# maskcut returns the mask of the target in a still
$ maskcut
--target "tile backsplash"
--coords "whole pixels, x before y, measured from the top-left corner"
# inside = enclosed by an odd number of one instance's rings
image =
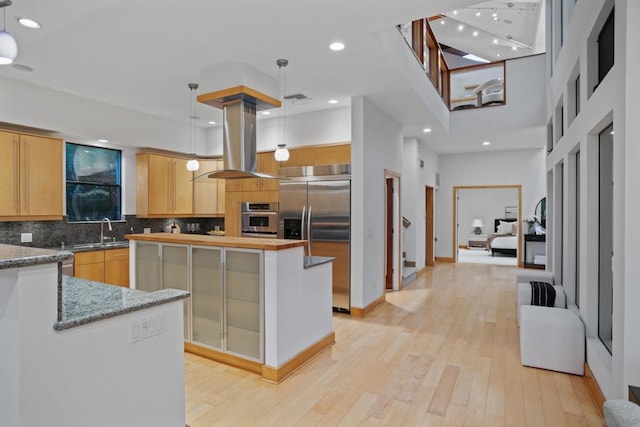
[[[0,243],[16,245],[21,245],[44,248],[59,248],[63,242],[67,245],[98,242],[100,238],[101,223],[97,222],[83,223],[69,222],[64,219],[60,221],[20,221],[0,222]],[[112,221],[113,231],[109,231],[106,222],[104,226],[104,237],[113,237],[119,241],[124,240],[124,235],[134,233],[142,233],[145,228],[150,228],[152,232],[163,232],[166,226],[171,225],[175,221],[184,234],[193,228],[187,224],[195,224],[202,234],[208,230],[213,230],[217,226],[224,231],[224,218],[170,218],[156,219],[138,218],[134,215],[126,215],[126,219],[122,221]],[[32,233],[32,243],[21,243],[21,233]]]

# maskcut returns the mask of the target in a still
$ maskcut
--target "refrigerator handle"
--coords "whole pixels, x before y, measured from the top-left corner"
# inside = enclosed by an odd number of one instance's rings
[[[309,206],[308,213],[307,230],[308,250],[308,255],[312,257],[312,250],[311,229],[311,222],[312,208],[310,204]]]
[[[306,205],[303,205],[302,213],[301,218],[301,227],[300,234],[301,232],[300,240],[305,240],[305,230],[306,210]]]

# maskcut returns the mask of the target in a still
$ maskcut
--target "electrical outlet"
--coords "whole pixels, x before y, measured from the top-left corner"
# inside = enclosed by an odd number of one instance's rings
[[[32,233],[21,233],[21,243],[29,243],[33,241],[33,237]]]
[[[158,315],[142,319],[133,321],[130,327],[130,342],[133,343],[164,333],[164,319],[162,315]]]

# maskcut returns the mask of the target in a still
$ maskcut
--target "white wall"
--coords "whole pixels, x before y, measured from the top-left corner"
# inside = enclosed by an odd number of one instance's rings
[[[384,294],[384,247],[385,169],[399,173],[402,171],[402,126],[387,115],[365,97],[352,97],[352,194],[351,305],[357,307],[364,308]]]
[[[545,99],[542,95],[545,91],[546,84],[545,73],[545,55],[537,55],[506,61],[505,70],[505,97],[506,105],[499,107],[465,110],[450,114],[450,130],[452,135],[475,134],[481,131],[501,130],[537,126],[542,126],[546,125],[545,108]]]
[[[439,155],[431,150],[417,138],[405,138],[403,144],[403,162],[401,186],[402,198],[402,215],[412,222],[408,229],[403,229],[403,249],[406,253],[406,260],[416,262],[417,269],[422,269],[425,265],[426,250],[425,246],[426,222],[426,207],[425,186],[436,187],[436,175],[439,171]],[[424,166],[420,168],[420,160],[424,161]]]
[[[288,148],[351,141],[351,107],[342,107],[292,115],[286,118],[286,144]],[[257,120],[256,131],[256,139],[257,151],[268,151],[275,150],[280,141],[279,127],[280,117]],[[222,143],[223,135],[221,126],[216,126],[206,130],[206,140],[204,154],[214,156],[222,156],[223,152]]]
[[[640,88],[634,79],[640,69],[634,43],[640,35],[637,25],[640,9],[636,1],[615,0],[615,64],[590,97],[593,87],[588,87],[597,71],[594,39],[614,2],[610,0],[596,0],[589,2],[577,2],[569,21],[565,26],[564,43],[554,64],[547,91],[548,121],[553,115],[554,122],[558,122],[554,108],[562,100],[565,107],[574,100],[568,96],[568,88],[573,82],[577,63],[581,79],[581,112],[570,124],[566,119],[564,136],[557,141],[547,159],[546,169],[551,173],[554,181],[559,181],[560,164],[565,164],[562,191],[564,198],[555,197],[551,206],[552,214],[557,211],[558,203],[563,202],[562,218],[555,218],[565,224],[562,234],[552,232],[547,241],[547,248],[554,248],[551,261],[555,273],[562,267],[564,284],[570,301],[575,299],[575,232],[570,233],[567,225],[575,223],[575,210],[569,203],[575,200],[574,175],[575,152],[579,150],[581,179],[579,212],[581,216],[579,273],[580,281],[579,313],[586,327],[587,337],[587,362],[606,398],[626,398],[628,385],[640,383],[640,349],[634,327],[640,320],[636,302],[640,296],[637,278],[639,272],[635,239],[640,233],[635,216],[640,203],[633,184],[639,182],[640,176],[637,165],[638,147],[633,135],[638,133],[638,108],[635,101]],[[599,227],[598,204],[598,134],[613,120],[615,132],[613,143],[614,155],[613,242],[613,355],[609,354],[598,337],[598,231]]]
[[[453,233],[453,186],[513,185],[522,185],[523,198],[522,203],[523,215],[533,214],[535,206],[540,199],[546,195],[545,162],[544,150],[532,150],[494,151],[493,152],[440,155],[440,186],[436,194],[436,236],[438,240],[436,244],[436,257],[452,258],[454,252]]]
[[[2,122],[42,129],[51,131],[71,141],[81,143],[94,143],[99,139],[108,139],[113,145],[134,147],[150,147],[178,151],[189,151],[189,123],[169,120],[161,117],[126,109],[108,104],[6,78],[0,76],[0,117]],[[201,142],[204,136],[204,130],[198,129],[197,140]]]

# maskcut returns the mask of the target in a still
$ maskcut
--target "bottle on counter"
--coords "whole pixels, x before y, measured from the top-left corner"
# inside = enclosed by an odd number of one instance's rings
[[[171,224],[170,229],[170,233],[172,234],[176,234],[177,232],[177,227],[175,221]]]

